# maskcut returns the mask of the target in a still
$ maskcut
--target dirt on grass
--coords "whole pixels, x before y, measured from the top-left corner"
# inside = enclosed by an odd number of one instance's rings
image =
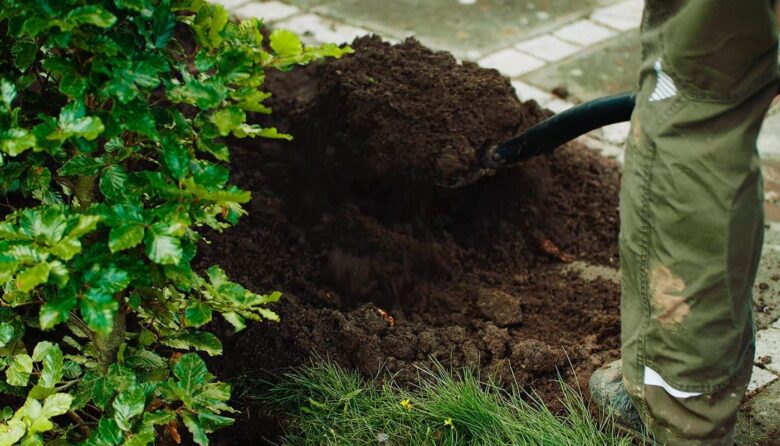
[[[573,259],[617,267],[619,166],[576,143],[465,188],[451,189],[436,185],[465,171],[482,150],[523,130],[549,115],[534,102],[519,102],[509,82],[495,71],[456,61],[450,54],[430,51],[412,39],[394,46],[368,36],[354,41],[356,55],[269,77],[267,86],[273,93],[274,117],[257,118],[261,124],[276,125],[296,136],[292,143],[265,140],[233,142],[233,180],[254,194],[240,225],[221,234],[210,233],[200,252],[199,267],[220,263],[232,278],[258,292],[284,291],[283,300],[274,306],[282,322],[256,324],[237,334],[220,326],[226,353],[211,365],[221,378],[268,376],[305,363],[314,355],[327,356],[370,377],[386,371],[397,375],[400,382],[413,382],[417,366],[439,362],[448,367],[477,367],[508,382],[513,377],[554,405],[559,390],[555,380],[559,370],[569,382],[584,384],[593,369],[619,356],[619,288],[614,282],[599,279],[587,281],[563,269]],[[279,435],[278,423],[247,397],[236,425],[215,436],[218,444],[256,444],[259,438]]]

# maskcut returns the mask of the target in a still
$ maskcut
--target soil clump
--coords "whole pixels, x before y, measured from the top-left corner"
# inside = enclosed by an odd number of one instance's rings
[[[558,395],[558,369],[571,382],[583,384],[594,368],[619,356],[619,288],[609,280],[586,281],[561,269],[571,258],[616,268],[617,254],[619,165],[575,144],[459,190],[440,187],[435,183],[465,169],[479,151],[528,127],[549,114],[534,103],[517,101],[509,81],[495,71],[456,61],[451,55],[428,50],[412,39],[392,46],[374,37],[355,40],[356,55],[278,75],[269,73],[268,88],[273,92],[274,122],[260,121],[289,131],[297,138],[291,143],[262,140],[233,144],[233,180],[254,194],[240,225],[221,234],[209,233],[197,263],[202,267],[220,263],[233,279],[258,292],[281,290],[286,294],[275,308],[282,322],[255,324],[237,335],[220,325],[226,355],[212,363],[215,374],[225,379],[278,372],[304,363],[314,355],[327,356],[370,377],[386,370],[403,382],[412,382],[418,365],[470,366],[532,387],[553,405]],[[237,425],[217,435],[217,444],[256,444],[259,436],[277,436],[278,423],[251,404],[240,416]]]

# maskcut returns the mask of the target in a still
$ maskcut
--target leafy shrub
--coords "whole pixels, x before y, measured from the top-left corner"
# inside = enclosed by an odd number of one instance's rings
[[[204,329],[216,311],[239,331],[247,320],[278,319],[265,305],[279,299],[279,292],[260,296],[229,280],[220,267],[212,266],[203,276],[191,268],[203,225],[219,231],[236,223],[251,195],[229,183],[229,154],[225,137],[291,138],[275,129],[245,122],[247,112],[271,113],[263,102],[270,95],[260,89],[266,68],[285,69],[323,57],[339,57],[352,50],[331,45],[305,48],[292,32],[277,29],[265,43],[260,21],[253,19],[233,24],[224,8],[198,0],[0,0],[0,195],[5,203],[0,204],[0,365],[5,375],[0,390],[18,404],[1,411],[0,445],[86,442],[90,445],[144,445],[154,442],[156,434],[179,442],[181,422],[199,445],[208,444],[207,434],[231,423],[230,385],[215,380],[196,351],[218,356],[222,348],[218,337]]]

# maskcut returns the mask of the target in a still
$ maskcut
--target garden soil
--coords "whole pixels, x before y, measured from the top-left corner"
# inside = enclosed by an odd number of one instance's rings
[[[284,291],[283,299],[273,306],[282,321],[253,324],[238,334],[219,324],[226,353],[212,362],[215,373],[223,379],[268,378],[321,355],[369,377],[395,375],[401,384],[412,382],[419,366],[476,367],[509,383],[513,377],[555,406],[560,392],[555,380],[560,372],[569,383],[584,385],[593,369],[619,356],[619,286],[605,279],[585,280],[565,271],[565,264],[575,259],[616,268],[617,258],[619,165],[575,144],[464,188],[450,189],[436,185],[470,169],[482,150],[524,130],[549,114],[534,102],[518,102],[509,81],[495,71],[456,61],[450,54],[430,51],[412,39],[393,46],[373,36],[354,41],[355,55],[290,72],[269,75],[267,87],[273,94],[274,115],[254,117],[262,125],[276,125],[296,136],[293,142],[260,140],[232,142],[233,181],[254,194],[239,225],[221,234],[208,233],[197,263],[201,268],[220,263],[232,278],[257,292]],[[273,439],[280,432],[276,416],[251,401],[251,392],[235,404],[244,408],[235,426],[216,435],[217,444],[256,444],[261,437]]]

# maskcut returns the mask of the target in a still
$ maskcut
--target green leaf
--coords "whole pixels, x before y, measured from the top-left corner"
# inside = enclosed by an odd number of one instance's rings
[[[179,180],[186,176],[189,171],[190,153],[181,145],[175,141],[167,141],[163,146],[162,155],[164,163],[173,178]]]
[[[86,296],[91,296],[95,301],[102,302],[113,300],[113,294],[117,293],[125,289],[130,282],[130,276],[127,271],[113,265],[104,265],[94,264],[89,270],[84,273],[83,279],[88,286],[86,292]]]
[[[49,341],[40,341],[36,346],[33,351],[32,358],[34,362],[38,362],[42,361],[44,357],[48,350],[54,347],[53,343]]]
[[[70,237],[80,237],[85,234],[91,232],[96,229],[97,225],[102,221],[102,217],[97,215],[81,214],[78,219],[76,226],[71,229],[68,233]]]
[[[189,325],[197,328],[211,321],[212,317],[212,309],[200,301],[194,301],[190,303],[185,311],[185,322]]]
[[[141,348],[139,349],[133,349],[125,354],[125,362],[129,367],[140,368],[151,370],[165,368],[167,364],[166,360],[154,352]]]
[[[0,148],[4,152],[11,156],[17,156],[27,150],[36,146],[36,140],[34,135],[25,129],[17,128],[12,128],[0,134]]]
[[[65,32],[85,24],[93,25],[102,28],[107,28],[113,25],[116,21],[116,17],[108,11],[97,5],[88,5],[79,7],[72,9],[62,21],[58,21],[57,25]]]
[[[53,300],[48,301],[40,307],[39,322],[42,330],[47,330],[55,326],[60,323],[67,321],[69,317],[69,312],[77,305],[77,300],[74,296],[63,293],[59,293]]]
[[[169,98],[175,102],[182,102],[197,105],[200,109],[207,110],[219,106],[227,96],[228,90],[224,83],[212,78],[202,80],[193,78],[188,80],[184,86],[174,89],[169,92]]]
[[[152,32],[154,36],[154,44],[155,48],[161,48],[165,47],[173,35],[176,22],[175,17],[168,8],[163,7],[159,7],[154,9],[152,24]]]
[[[16,419],[12,419],[6,424],[4,423],[0,424],[0,445],[7,446],[15,445],[25,434],[27,430],[26,425],[20,420]]]
[[[82,245],[80,241],[71,237],[67,237],[69,238],[65,238],[58,243],[53,246],[50,250],[51,254],[55,255],[61,259],[66,261],[71,259],[77,254],[81,252]]]
[[[209,4],[205,3],[200,7],[196,16],[192,23],[192,27],[196,34],[197,39],[199,43],[208,47],[217,47],[222,41],[221,33],[228,21],[229,15],[227,11],[221,5]]]
[[[114,420],[120,428],[125,431],[129,431],[133,428],[131,419],[143,413],[145,406],[145,393],[143,388],[138,386],[133,386],[119,393],[112,404],[114,411]]]
[[[62,379],[63,373],[63,356],[62,352],[58,346],[54,345],[45,352],[43,359],[43,367],[39,381],[40,384],[46,387],[53,388]]]
[[[119,445],[122,441],[124,436],[121,430],[113,418],[102,417],[99,421],[97,430],[94,431],[90,439],[94,439],[93,443],[88,443],[88,445],[103,446],[109,445],[110,446],[114,446]]]
[[[282,29],[277,29],[270,34],[270,46],[276,54],[281,57],[292,57],[299,56],[303,51],[303,46],[296,34],[288,30]]]
[[[219,415],[210,412],[204,411],[198,411],[198,419],[201,426],[209,433],[213,432],[220,428],[232,425],[235,421],[231,418]]]
[[[149,61],[143,60],[131,61],[130,60],[115,63],[115,68],[112,70],[113,78],[106,83],[103,89],[104,93],[114,96],[124,105],[136,98],[139,93],[139,87],[149,89],[157,87],[160,83],[159,70],[160,67]]]
[[[39,285],[47,282],[48,280],[50,269],[50,265],[44,261],[34,266],[25,270],[18,275],[16,281],[16,288],[22,292],[29,292]]]
[[[13,386],[26,386],[29,380],[29,378],[32,372],[33,362],[32,358],[26,354],[15,354],[12,364],[6,369],[6,379],[7,383]]]
[[[0,348],[5,347],[10,341],[14,339],[15,335],[15,331],[13,327],[10,323],[6,322],[2,322],[0,325]]]
[[[182,413],[182,419],[185,425],[192,435],[194,442],[201,446],[208,446],[209,442],[206,431],[201,425],[196,417],[189,413]]]
[[[88,140],[92,140],[105,130],[104,126],[100,118],[92,116],[85,116],[84,105],[74,102],[61,109],[58,124],[58,129],[46,138],[50,140],[58,140],[62,141],[73,136],[79,136]]]
[[[43,405],[42,415],[48,418],[65,414],[70,408],[73,400],[73,396],[63,393],[55,393],[46,398]]]
[[[146,231],[145,242],[146,253],[150,260],[156,263],[166,265],[175,265],[179,263],[182,257],[183,252],[179,238],[169,235],[169,228],[163,223],[158,223],[153,225]]]
[[[120,201],[124,199],[126,192],[127,175],[123,168],[119,165],[111,165],[102,172],[99,182],[99,188],[102,194],[108,199],[114,201]]]
[[[196,353],[188,353],[181,356],[173,368],[173,372],[177,379],[179,388],[183,390],[186,395],[194,396],[200,387],[207,382],[210,377],[205,363]]]
[[[96,157],[85,155],[76,155],[63,164],[57,172],[62,176],[89,176],[97,174],[104,165],[106,161],[101,157]]]
[[[38,51],[38,47],[33,39],[18,39],[13,45],[11,51],[14,60],[14,64],[20,71],[24,71],[32,65],[35,60]]]
[[[16,96],[17,92],[16,88],[14,84],[4,79],[0,79],[0,96],[6,108],[10,108],[12,102]]]
[[[105,302],[97,301],[91,298],[81,299],[80,306],[80,310],[82,317],[89,327],[91,329],[103,334],[107,334],[111,332],[113,326],[114,318],[119,306],[117,301],[111,300]]]
[[[110,400],[114,395],[116,391],[109,379],[104,377],[99,377],[95,379],[93,387],[91,398],[92,398],[96,406],[104,410],[107,408]]]
[[[143,240],[144,232],[144,226],[134,223],[131,223],[111,228],[109,235],[109,248],[112,253],[114,253],[135,247]]]
[[[277,129],[272,127],[264,128],[254,124],[250,125],[245,123],[233,129],[233,134],[237,137],[241,138],[248,137],[254,138],[255,137],[263,137],[271,139],[276,139],[293,140],[292,136],[284,133],[279,133]]]
[[[245,121],[246,117],[244,111],[237,107],[233,106],[226,109],[219,110],[212,115],[210,119],[213,124],[217,127],[218,131],[221,136],[226,136],[235,128],[240,126]]]
[[[187,349],[194,348],[198,350],[203,351],[212,356],[221,355],[223,346],[220,341],[216,336],[208,332],[193,331],[189,332],[181,332],[163,339],[161,343],[167,346],[179,349]]]
[[[36,384],[28,393],[28,397],[33,398],[37,400],[43,400],[47,397],[55,393],[56,391],[54,387],[47,387],[40,384]]]

